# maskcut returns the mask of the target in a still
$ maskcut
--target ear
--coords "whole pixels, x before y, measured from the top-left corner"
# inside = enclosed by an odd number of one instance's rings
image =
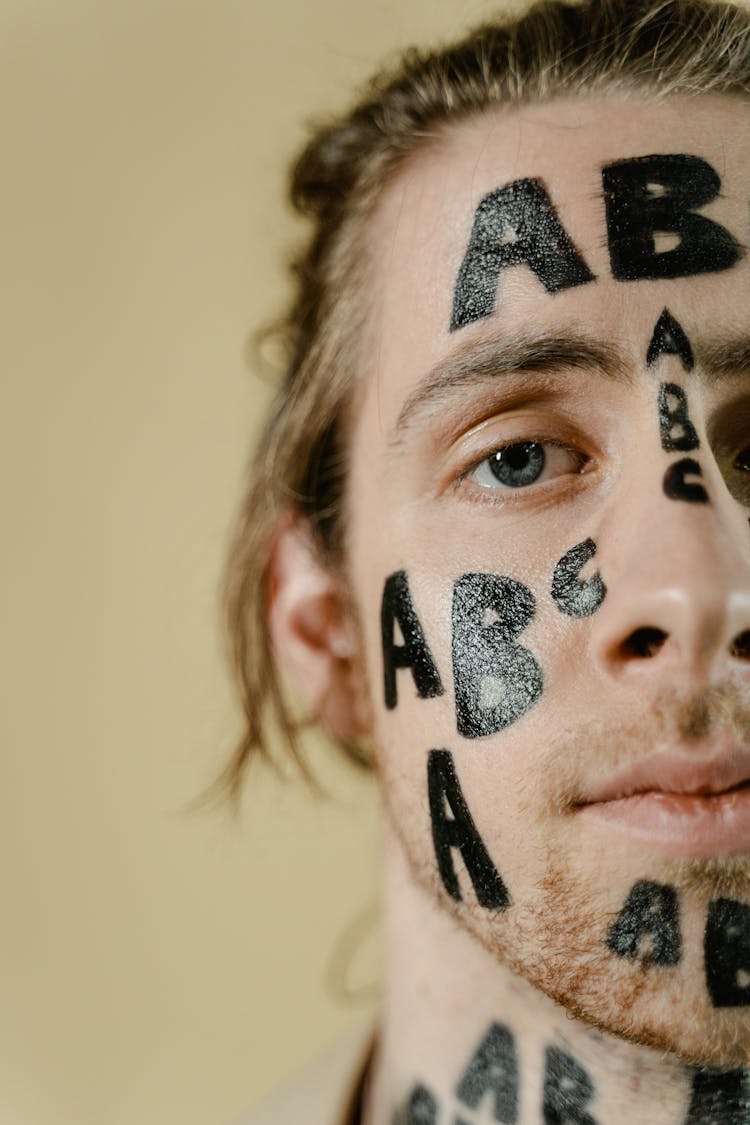
[[[370,730],[369,706],[365,683],[359,634],[340,579],[323,562],[313,543],[311,533],[304,520],[290,516],[283,521],[276,535],[271,552],[267,590],[268,620],[274,652],[279,668],[286,672],[314,715],[331,736],[349,740],[366,736]]]

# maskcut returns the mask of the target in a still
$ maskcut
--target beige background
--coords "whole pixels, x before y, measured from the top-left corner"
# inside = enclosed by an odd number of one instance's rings
[[[182,811],[221,763],[239,727],[223,658],[215,592],[250,439],[268,395],[248,369],[248,333],[278,309],[285,293],[283,259],[298,232],[283,205],[284,168],[310,114],[335,109],[384,53],[406,43],[456,34],[491,9],[459,0],[180,0],[1,0],[0,13],[2,364],[2,679],[0,1075],[0,1125],[218,1125],[254,1102],[367,1008],[378,963],[373,921],[377,815],[372,788],[315,751],[336,798],[322,803],[259,772],[251,779],[242,820]],[[360,998],[343,999],[344,984]]]

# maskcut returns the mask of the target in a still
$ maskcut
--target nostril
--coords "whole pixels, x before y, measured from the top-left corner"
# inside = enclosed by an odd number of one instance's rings
[[[630,634],[620,646],[623,656],[627,658],[649,659],[655,656],[664,644],[668,635],[661,629],[653,627],[641,627]],[[750,634],[748,640],[748,651],[750,654]]]
[[[730,648],[730,652],[731,656],[737,659],[746,661],[750,660],[750,630],[745,630],[737,635],[734,639]]]

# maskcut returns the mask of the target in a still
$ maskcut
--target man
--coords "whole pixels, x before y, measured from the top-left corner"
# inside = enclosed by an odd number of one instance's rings
[[[259,708],[272,700],[292,741],[295,728],[277,683],[278,669],[289,676],[320,723],[341,742],[371,741],[384,804],[385,976],[374,1054],[348,1121],[471,1124],[487,1121],[667,1125],[750,1121],[750,771],[750,261],[750,18],[741,10],[697,0],[594,0],[580,7],[548,2],[434,56],[411,56],[346,118],[315,137],[295,169],[294,199],[315,220],[315,234],[298,269],[298,299],[288,318],[290,370],[264,441],[231,564],[230,597],[250,727],[227,778],[235,787],[250,749],[265,744]],[[272,1120],[317,1121],[312,1099]]]

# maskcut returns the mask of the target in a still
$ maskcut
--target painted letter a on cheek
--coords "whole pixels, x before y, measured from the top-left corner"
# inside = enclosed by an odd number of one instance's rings
[[[397,703],[396,673],[398,669],[410,668],[418,696],[422,698],[433,698],[443,694],[443,688],[436,665],[426,641],[420,621],[413,604],[406,571],[399,571],[388,577],[384,585],[381,606],[381,631],[384,677],[384,696],[386,708],[393,709]],[[393,626],[397,623],[400,628],[404,643],[400,645],[395,642]]]
[[[433,842],[439,872],[446,891],[455,901],[460,901],[462,896],[453,861],[453,848],[459,852],[471,880],[478,902],[484,907],[491,910],[504,909],[509,903],[509,896],[505,885],[487,851],[467,806],[454,766],[452,755],[447,750],[433,750],[429,752],[427,767],[429,804]]]
[[[524,715],[541,696],[543,684],[541,669],[530,651],[517,643],[516,639],[533,619],[536,599],[527,587],[511,579],[484,573],[463,575],[455,584],[452,609],[452,657],[455,692],[457,728],[460,734],[468,738],[478,738],[498,732]]]

